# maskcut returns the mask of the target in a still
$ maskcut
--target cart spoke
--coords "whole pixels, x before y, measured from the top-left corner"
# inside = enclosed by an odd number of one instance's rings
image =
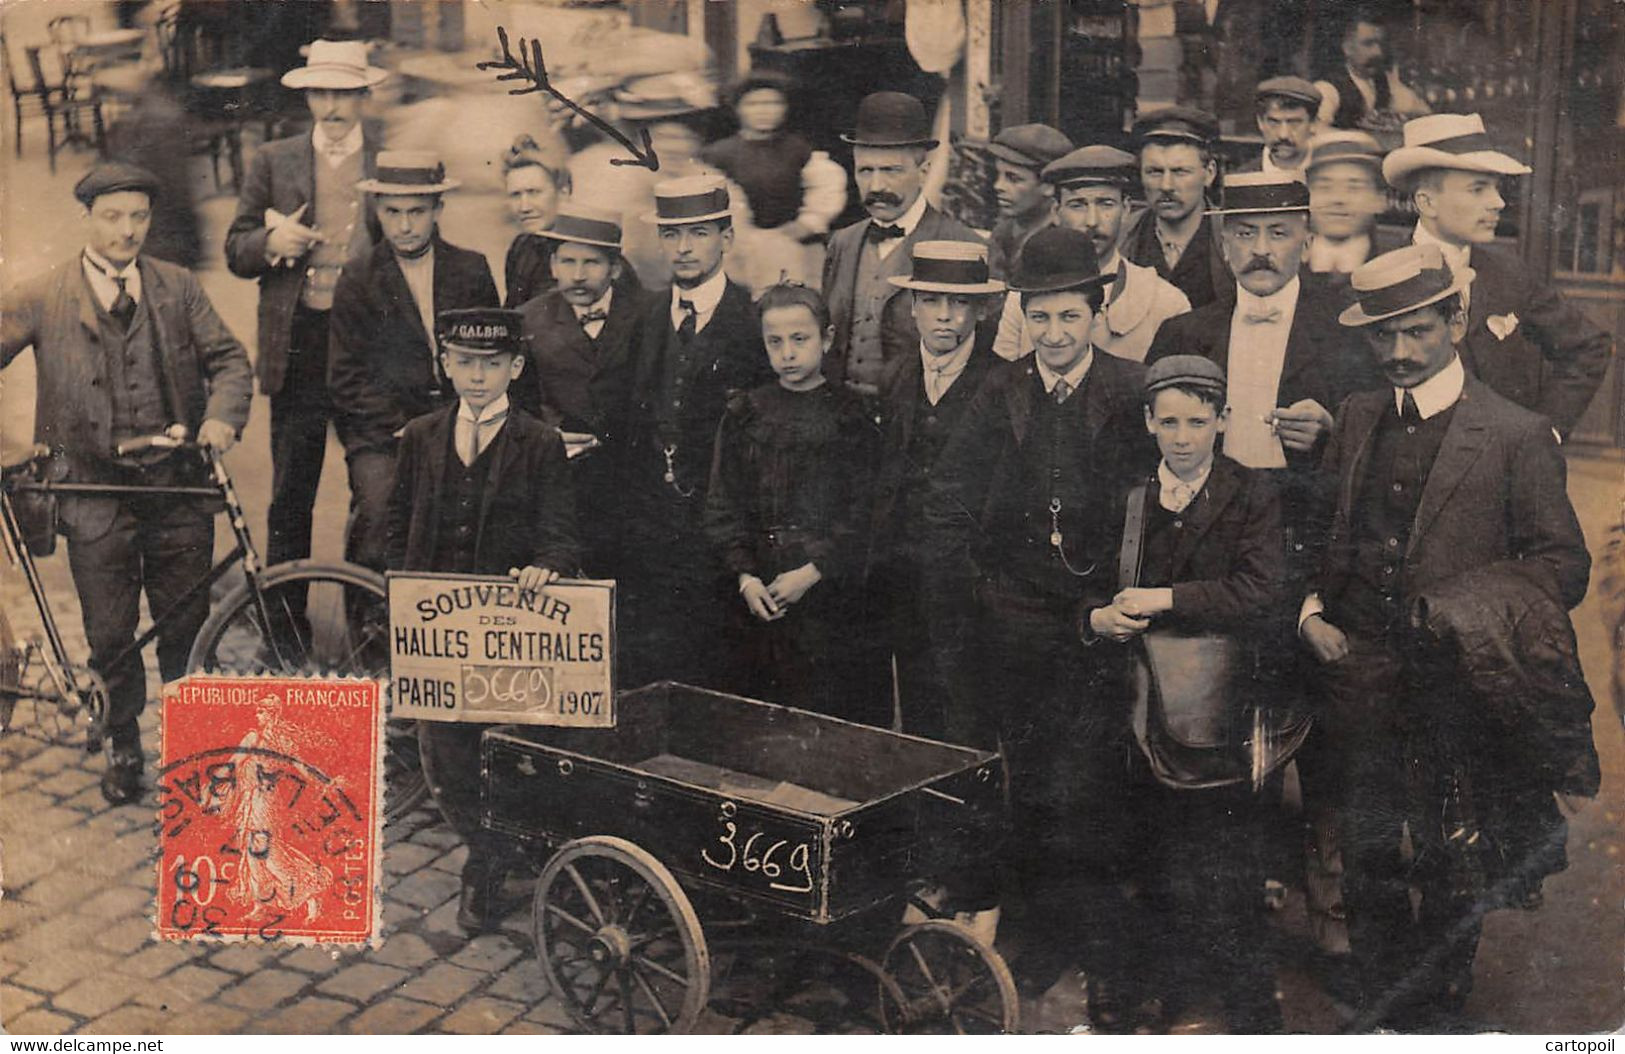
[[[628,976],[631,971],[627,968],[616,972],[625,1025],[626,1034],[636,1034],[636,1029],[633,1004]]]
[[[587,1017],[594,1017],[594,1011],[608,984],[613,975],[612,971],[604,970],[593,987],[589,998],[583,1002],[583,1011]]]
[[[651,983],[634,967],[631,972],[635,981],[653,1005],[657,1014],[668,1031],[673,1028],[673,1018]]]
[[[575,885],[596,922],[601,926],[606,924],[608,920],[606,915],[589,885],[575,864],[570,864],[563,869]]]
[[[641,966],[658,974],[677,984],[687,987],[691,982],[682,975],[644,955],[633,955],[632,961],[635,965]]]
[[[571,914],[555,904],[549,903],[545,905],[547,913],[563,921],[589,935],[595,934],[596,929]]]
[[[941,988],[924,956],[919,947],[918,942],[911,941],[908,946],[912,957],[915,961],[924,980],[934,995],[941,996]]]
[[[621,921],[621,927],[629,933],[633,931],[635,919],[642,908],[654,894],[654,888],[645,882],[641,887],[636,898],[629,903],[625,917]]]

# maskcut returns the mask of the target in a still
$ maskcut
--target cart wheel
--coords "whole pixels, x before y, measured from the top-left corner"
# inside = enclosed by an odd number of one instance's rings
[[[708,1000],[710,979],[709,953],[703,930],[686,894],[665,866],[641,847],[618,837],[596,836],[569,842],[546,864],[537,882],[533,921],[536,949],[548,984],[580,1027],[595,1033],[683,1033],[691,1030]]]
[[[907,997],[899,1004],[881,987],[881,1019],[889,1033],[924,1034],[984,1034],[1015,1033],[1019,1027],[1018,997],[1011,972],[999,952],[981,943],[959,924],[945,920],[932,920],[905,928],[890,945],[881,964]]]

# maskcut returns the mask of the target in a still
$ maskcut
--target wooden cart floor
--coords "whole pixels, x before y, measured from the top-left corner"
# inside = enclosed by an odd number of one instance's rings
[[[834,815],[857,806],[857,802],[832,795],[785,780],[776,780],[664,752],[637,762],[632,766],[639,770],[711,789],[732,797],[818,815]]]

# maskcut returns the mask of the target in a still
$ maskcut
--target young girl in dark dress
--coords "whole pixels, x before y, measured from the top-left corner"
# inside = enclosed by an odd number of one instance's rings
[[[733,640],[739,677],[732,687],[760,698],[870,724],[890,725],[889,699],[863,656],[870,650],[861,585],[871,477],[878,450],[877,434],[853,393],[825,382],[821,362],[833,338],[827,306],[816,290],[782,283],[769,289],[758,303],[765,347],[778,381],[735,396],[721,422],[715,448],[705,519],[708,535],[738,587]]]

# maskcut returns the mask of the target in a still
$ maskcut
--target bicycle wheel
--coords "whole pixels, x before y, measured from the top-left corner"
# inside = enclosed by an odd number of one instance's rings
[[[387,678],[389,670],[388,616],[383,575],[355,565],[297,561],[272,566],[258,577],[268,625],[246,581],[215,608],[194,641],[189,663],[193,671],[245,674],[329,675]],[[416,722],[390,719],[386,723],[384,822],[407,816],[429,796],[418,752]]]

